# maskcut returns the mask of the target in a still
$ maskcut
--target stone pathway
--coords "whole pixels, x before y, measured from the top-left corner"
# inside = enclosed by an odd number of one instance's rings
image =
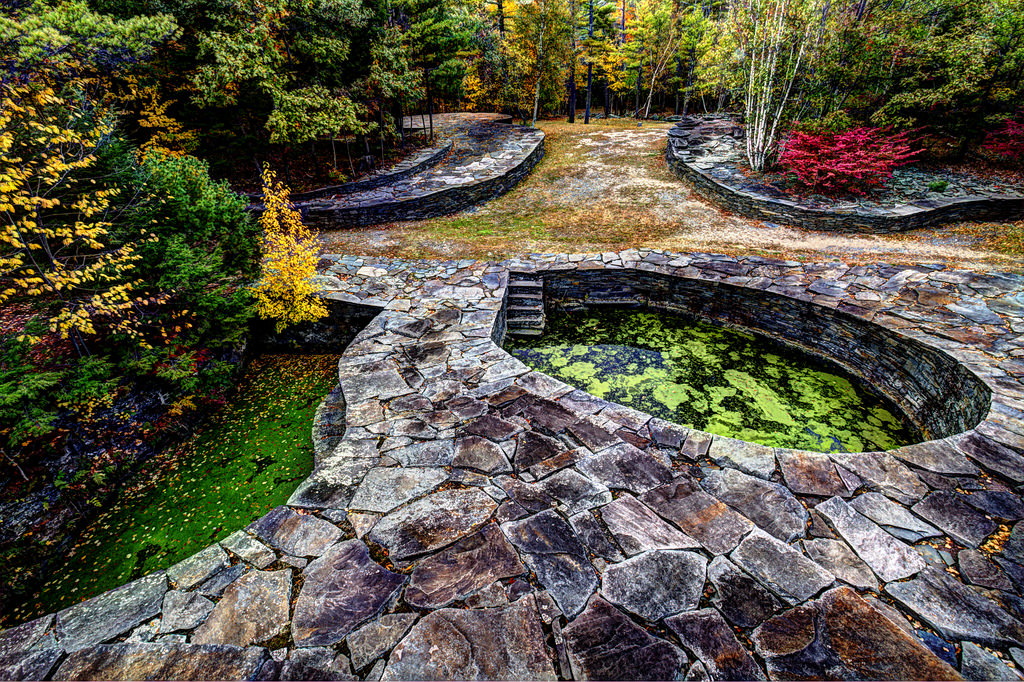
[[[493,115],[465,114],[449,114],[435,117],[435,133],[448,140],[422,152],[422,158],[409,163],[416,170],[412,174],[392,173],[394,180],[355,191],[339,187],[337,192],[319,191],[305,195],[295,205],[302,210],[306,222],[321,228],[348,228],[401,220],[421,219],[452,213],[507,191],[528,173],[543,155],[543,131],[528,127],[512,125]],[[437,152],[444,149],[450,150],[443,159],[438,160]]]
[[[1021,679],[1024,650],[1024,502],[1024,277],[930,267],[850,266],[651,251],[527,258],[502,263],[408,261],[332,256],[319,284],[328,298],[382,309],[339,358],[339,387],[323,401],[314,430],[316,468],[288,502],[242,530],[172,567],[80,604],[0,633],[0,679],[783,679]],[[577,277],[596,272],[679,278],[816,303],[824,317],[874,323],[927,350],[906,376],[925,371],[931,349],[941,349],[990,391],[980,423],[962,433],[887,453],[827,454],[777,450],[692,431],[595,398],[531,370],[500,349],[509,271]]]

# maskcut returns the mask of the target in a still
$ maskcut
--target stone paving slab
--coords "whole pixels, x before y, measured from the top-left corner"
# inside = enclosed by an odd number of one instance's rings
[[[286,505],[174,568],[0,634],[0,679],[81,676],[280,679],[304,675],[367,679],[500,678],[620,679],[817,677],[925,679],[1019,676],[1024,653],[1024,503],[1024,304],[1024,278],[1016,275],[951,271],[939,266],[860,266],[627,250],[621,253],[526,257],[502,263],[414,261],[329,255],[321,281],[325,297],[381,308],[339,358],[339,387],[327,400],[348,406],[343,417],[320,410],[338,439],[317,453],[317,467]],[[746,314],[733,296],[748,295],[750,306],[808,306],[804,325],[849,325],[849,334],[913,349],[880,375],[904,394],[900,404],[935,436],[923,446],[886,453],[807,453],[751,447],[661,422],[538,375],[502,351],[509,272],[531,272],[550,286],[615,274],[628,301],[631,282],[687,287],[687,296],[725,301],[730,316]]]

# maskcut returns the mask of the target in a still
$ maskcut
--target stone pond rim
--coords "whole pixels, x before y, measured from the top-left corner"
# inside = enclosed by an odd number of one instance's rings
[[[554,305],[568,312],[605,307],[622,307],[668,313],[754,333],[836,363],[896,405],[927,441],[950,437],[970,429],[983,420],[991,405],[991,392],[982,379],[942,350],[861,318],[851,310],[835,309],[768,290],[726,282],[686,278],[645,270],[615,269],[562,269],[555,267],[531,272],[511,270],[504,317],[509,332],[535,335],[543,328],[546,305]],[[807,289],[813,296],[843,292],[843,284],[818,280]],[[501,346],[503,331],[496,332],[495,339]]]
[[[1019,493],[1024,477],[1024,276],[927,267],[858,266],[631,250],[619,253],[524,257],[497,264],[474,261],[433,262],[332,255],[318,285],[327,299],[381,309],[339,358],[339,387],[324,400],[315,423],[316,467],[283,508],[177,565],[59,612],[0,633],[0,676],[18,678],[385,679],[464,678],[639,678],[655,670],[661,679],[703,673],[717,679],[799,675],[804,677],[956,679],[954,666],[976,678],[1013,672],[983,648],[1024,649],[1019,601],[1024,580],[1024,526],[1017,525],[1006,542],[986,543],[1000,528],[1024,519]],[[724,319],[764,325],[815,325],[819,345],[852,337],[864,346],[848,360],[873,356],[896,371],[909,404],[936,395],[965,402],[959,409],[915,412],[941,438],[887,453],[813,453],[777,450],[700,434],[590,396],[530,370],[498,347],[517,279],[542,277],[550,292],[607,291],[608,297],[682,306],[689,295]],[[741,295],[774,311],[766,320],[732,304]],[[974,376],[978,382],[969,398],[947,389]],[[919,538],[953,549],[947,558]]]

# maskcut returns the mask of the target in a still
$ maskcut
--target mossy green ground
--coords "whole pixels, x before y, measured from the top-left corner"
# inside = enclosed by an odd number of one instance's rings
[[[202,431],[178,448],[148,461],[119,497],[115,505],[100,516],[82,536],[64,565],[57,567],[35,598],[6,614],[12,622],[18,622],[68,606],[156,570],[163,569],[252,522],[273,507],[284,503],[297,485],[313,468],[311,433],[313,415],[318,404],[337,382],[337,355],[264,355],[253,360],[240,380],[237,393]]]
[[[829,452],[887,450],[919,440],[916,433],[900,419],[898,409],[865,388],[856,378],[833,364],[757,336],[669,315],[623,310],[584,313],[556,313],[550,316],[544,335],[537,339],[510,341],[508,350],[528,365],[604,399],[626,405],[691,428],[771,446]]]

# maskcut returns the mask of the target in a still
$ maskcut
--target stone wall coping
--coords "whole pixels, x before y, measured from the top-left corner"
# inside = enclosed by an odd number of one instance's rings
[[[432,218],[457,212],[505,193],[521,181],[544,156],[544,132],[538,129],[506,124],[490,124],[500,127],[505,138],[504,151],[490,154],[491,162],[487,168],[468,171],[467,167],[449,166],[445,162],[411,174],[402,180],[415,180],[416,176],[429,171],[431,183],[442,185],[427,189],[387,191],[394,182],[377,186],[379,192],[370,194],[362,201],[334,201],[321,195],[296,202],[296,207],[302,211],[304,219],[318,227],[333,229],[399,221]]]
[[[388,169],[361,180],[320,188],[306,192],[292,194],[290,198],[296,202],[309,200],[333,194],[351,194],[383,186],[409,177],[426,169],[437,165],[452,149],[454,143],[450,140],[447,140],[419,151]]]

